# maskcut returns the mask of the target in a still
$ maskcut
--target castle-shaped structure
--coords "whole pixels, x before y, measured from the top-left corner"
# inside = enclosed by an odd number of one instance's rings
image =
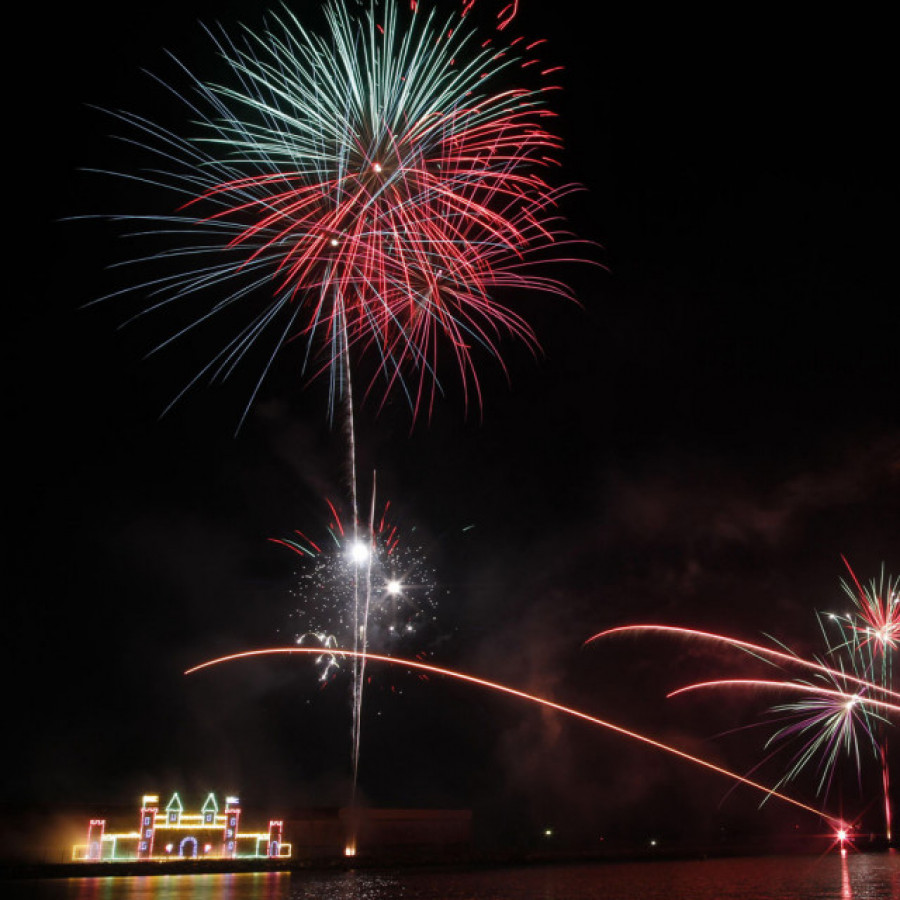
[[[138,830],[118,833],[106,832],[106,819],[90,819],[87,843],[73,847],[73,859],[80,861],[162,861],[192,859],[237,859],[290,858],[292,845],[283,841],[283,820],[270,820],[267,832],[245,832],[240,830],[241,811],[239,798],[226,796],[224,809],[221,813],[214,793],[210,793],[198,813],[187,813],[177,791],[161,811],[158,795],[143,795]]]

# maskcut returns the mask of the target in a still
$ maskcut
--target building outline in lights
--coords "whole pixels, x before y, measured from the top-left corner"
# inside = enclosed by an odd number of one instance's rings
[[[87,844],[73,846],[73,860],[86,862],[165,861],[191,859],[283,859],[291,857],[291,845],[283,841],[283,820],[269,820],[268,832],[245,832],[240,830],[241,812],[239,798],[226,796],[224,809],[221,813],[213,792],[208,795],[199,813],[186,813],[179,794],[175,791],[165,808],[161,810],[158,795],[143,795],[138,830],[123,832],[106,832],[106,819],[89,819]]]

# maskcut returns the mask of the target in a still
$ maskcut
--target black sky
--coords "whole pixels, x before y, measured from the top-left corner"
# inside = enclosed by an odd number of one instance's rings
[[[763,732],[713,741],[718,733],[754,720],[761,703],[744,697],[718,703],[662,700],[666,690],[702,673],[746,672],[747,660],[658,640],[582,648],[582,641],[606,626],[645,621],[687,624],[758,640],[765,631],[806,653],[818,650],[814,612],[841,602],[842,553],[865,579],[900,566],[900,439],[891,126],[893,103],[885,22],[862,18],[794,17],[757,7],[718,15],[597,8],[589,19],[573,5],[521,1],[518,31],[549,38],[548,58],[566,66],[558,107],[566,146],[563,178],[586,186],[567,208],[576,232],[599,245],[596,266],[568,271],[583,306],[522,297],[546,354],[535,363],[521,347],[507,347],[510,386],[490,359],[481,360],[486,402],[480,419],[451,395],[411,431],[403,408],[359,410],[360,472],[378,471],[378,491],[427,548],[439,579],[439,627],[422,642],[433,661],[553,697],[745,770],[762,757]],[[197,20],[260,25],[257,3],[192,3],[32,12],[18,31],[32,56],[10,84],[13,143],[22,161],[9,171],[17,225],[8,262],[7,385],[6,685],[12,734],[0,802],[127,805],[144,790],[237,790],[255,805],[344,804],[349,766],[349,706],[343,682],[321,690],[304,664],[256,663],[186,679],[182,669],[215,654],[289,640],[295,558],[266,539],[325,528],[324,502],[345,495],[343,438],[327,424],[325,387],[303,388],[297,361],[286,352],[238,437],[232,437],[251,381],[193,392],[164,419],[158,413],[208,355],[195,345],[142,362],[164,321],[115,331],[124,316],[115,304],[80,310],[109,283],[103,267],[121,256],[111,229],[61,218],[116,207],[116,187],[79,169],[129,156],[107,136],[115,128],[89,105],[156,111],[158,91],[141,69],[166,70],[165,48],[189,62],[210,52]],[[676,828],[674,810],[689,810],[705,829],[732,815],[753,826],[778,814],[755,812],[757,798],[605,733],[457,685],[418,681],[399,671],[374,676],[363,735],[362,792],[377,805],[470,806],[524,823],[574,821],[585,835],[614,827]],[[315,21],[318,3],[295,7]]]

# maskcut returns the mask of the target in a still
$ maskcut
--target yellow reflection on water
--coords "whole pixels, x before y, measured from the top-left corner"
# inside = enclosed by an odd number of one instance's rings
[[[249,900],[281,900],[289,894],[290,872],[280,871],[257,873],[218,873],[96,877],[67,879],[68,889],[65,896],[74,900],[119,900],[124,897],[130,900]]]

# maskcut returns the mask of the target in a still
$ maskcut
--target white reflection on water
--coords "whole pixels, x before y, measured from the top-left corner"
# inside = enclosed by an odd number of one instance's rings
[[[841,900],[852,900],[853,894],[849,874],[849,865],[847,861],[847,850],[842,848],[841,851]]]
[[[430,869],[375,872],[368,871],[185,875],[47,880],[0,883],[0,896],[7,900],[900,900],[900,854],[894,853],[839,856],[729,859],[684,862],[616,863],[590,865],[545,865],[504,869]]]

